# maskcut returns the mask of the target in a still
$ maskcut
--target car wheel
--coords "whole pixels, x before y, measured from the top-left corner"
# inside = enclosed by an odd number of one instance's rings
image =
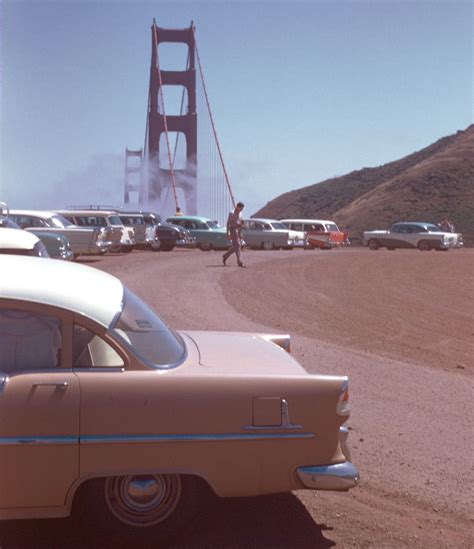
[[[368,246],[370,250],[378,250],[380,246],[379,242],[378,241],[374,239],[370,239],[368,242]]]
[[[136,543],[153,539],[154,543],[168,540],[193,524],[198,511],[202,509],[203,496],[210,493],[206,483],[198,477],[189,475],[159,474],[108,477],[87,482],[75,499],[73,513],[87,529],[94,533],[104,534],[118,540]]]
[[[421,240],[418,244],[418,249],[421,251],[429,251],[431,250],[431,246],[429,241],[425,240]]]
[[[266,241],[262,242],[262,249],[268,251],[273,250],[274,246],[274,243],[270,241]]]
[[[172,251],[174,249],[174,245],[172,244],[161,244],[160,248],[159,249],[166,252]]]
[[[133,251],[134,247],[135,246],[122,246],[121,251],[123,253],[129,253]]]
[[[211,244],[207,242],[204,242],[199,245],[201,251],[206,252],[211,251],[213,248],[212,244]]]
[[[121,253],[122,251],[122,246],[120,245],[114,245],[110,247],[108,251],[111,253]]]

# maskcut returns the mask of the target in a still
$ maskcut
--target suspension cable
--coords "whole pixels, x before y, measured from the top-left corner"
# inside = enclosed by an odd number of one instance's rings
[[[195,33],[195,27],[193,23],[191,26],[193,34],[196,55],[198,62],[199,70],[205,98],[210,119],[214,136],[216,143],[219,156],[220,160],[223,170],[225,179],[231,199],[233,207],[235,208],[235,201],[230,181],[224,161],[219,141],[216,130],[208,96],[207,90],[204,78],[203,71],[198,50],[196,38]]]
[[[168,132],[167,119],[164,102],[163,91],[163,86],[160,66],[158,48],[157,34],[156,30],[157,26],[154,20],[153,27],[154,42],[155,48],[158,73],[159,81],[159,91],[161,99],[161,104],[163,111],[164,125],[167,147],[168,159],[170,170],[171,179],[176,209],[179,207],[176,189],[176,184],[169,140]]]

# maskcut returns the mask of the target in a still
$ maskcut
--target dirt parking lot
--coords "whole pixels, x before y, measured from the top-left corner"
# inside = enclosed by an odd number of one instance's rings
[[[299,492],[249,499],[215,500],[204,513],[194,537],[178,539],[171,547],[212,548],[421,547],[469,548],[474,545],[472,521],[473,435],[472,386],[474,347],[474,248],[443,253],[406,250],[371,252],[364,248],[325,251],[245,252],[246,269],[238,269],[232,258],[224,269],[219,253],[182,250],[166,253],[137,252],[81,261],[116,275],[154,307],[174,328],[246,331],[269,331],[291,333],[293,355],[311,372],[349,375],[352,407],[350,443],[354,461],[361,473],[361,486],[348,493]],[[120,542],[102,539],[85,540],[71,521],[17,521],[0,525],[1,549],[25,547],[121,547]]]

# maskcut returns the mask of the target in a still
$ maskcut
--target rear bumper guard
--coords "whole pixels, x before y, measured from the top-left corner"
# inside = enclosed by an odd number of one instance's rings
[[[349,461],[335,464],[318,466],[310,466],[298,467],[297,472],[298,476],[304,487],[308,489],[319,490],[346,491],[356,486],[359,480],[359,473],[355,466]]]

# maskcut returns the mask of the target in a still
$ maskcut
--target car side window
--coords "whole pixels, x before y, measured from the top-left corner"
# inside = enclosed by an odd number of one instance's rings
[[[89,329],[74,323],[73,344],[73,364],[75,368],[112,367],[120,367],[124,366],[124,362],[120,355],[102,338]]]
[[[394,225],[392,228],[392,232],[397,233],[402,233],[406,232],[404,226],[400,225]]]
[[[7,309],[0,309],[0,371],[7,373],[12,373],[36,370],[46,370],[61,367],[62,332],[62,324],[59,318],[30,311]]]
[[[301,231],[303,230],[303,225],[300,223],[292,223],[291,228],[292,230]]]

